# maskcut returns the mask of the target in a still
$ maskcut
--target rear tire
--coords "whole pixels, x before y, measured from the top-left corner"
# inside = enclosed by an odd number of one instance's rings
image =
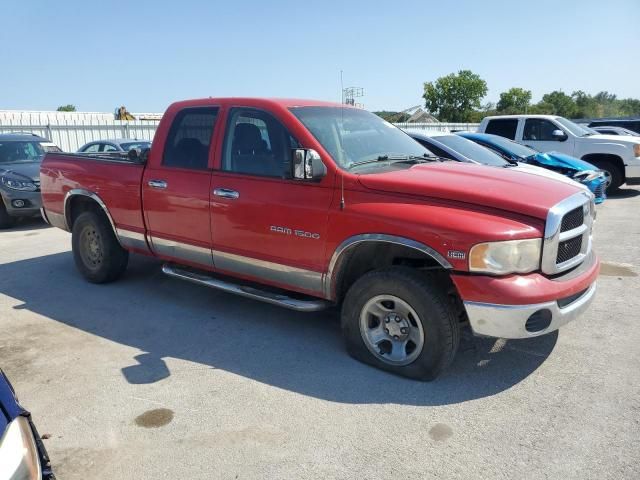
[[[610,175],[611,181],[605,192],[608,194],[616,192],[624,182],[624,176],[621,170],[618,165],[611,161],[607,160],[599,160],[589,162],[596,166],[601,170],[605,171]]]
[[[445,290],[436,277],[431,277],[413,269],[401,267],[392,267],[367,273],[357,280],[347,292],[342,309],[342,328],[349,354],[363,362],[389,372],[410,378],[429,381],[434,379],[451,364],[460,342],[460,327],[459,320]]]
[[[115,280],[123,274],[127,267],[129,253],[121,247],[108,220],[102,215],[92,211],[88,211],[79,215],[72,227],[72,249],[76,266],[82,275],[91,283],[107,283]]]
[[[7,229],[13,227],[15,223],[15,218],[8,214],[6,208],[1,198],[0,201],[0,229]]]

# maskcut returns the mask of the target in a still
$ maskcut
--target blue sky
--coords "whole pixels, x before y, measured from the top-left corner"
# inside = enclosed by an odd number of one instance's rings
[[[603,89],[623,97],[640,97],[640,0],[556,1],[444,1],[408,0],[392,2],[327,0],[319,2],[279,0],[207,1],[194,0],[150,1],[0,0],[3,22],[0,31],[0,109],[48,110],[70,102],[83,111],[112,111],[123,103],[131,111],[163,111],[173,100],[207,96],[271,96],[338,100],[340,96],[340,70],[344,71],[344,84],[364,87],[366,109],[404,109],[422,103],[422,83],[461,69],[471,69],[487,81],[489,92],[486,100],[497,101],[499,93],[515,85],[532,90],[535,102],[546,92],[559,88],[568,93],[580,89],[593,94]]]

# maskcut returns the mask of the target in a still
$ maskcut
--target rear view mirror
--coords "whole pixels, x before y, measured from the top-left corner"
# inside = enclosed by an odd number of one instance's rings
[[[309,149],[294,149],[292,152],[292,170],[291,174],[292,178],[302,180],[320,181],[326,174],[326,167],[322,161],[320,156],[315,150]]]
[[[552,136],[554,139],[555,140],[560,141],[564,141],[567,139],[567,135],[561,130],[559,129],[557,129],[552,131]]]

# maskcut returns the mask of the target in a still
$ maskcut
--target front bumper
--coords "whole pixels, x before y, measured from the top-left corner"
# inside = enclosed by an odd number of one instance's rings
[[[565,274],[552,278],[537,273],[499,277],[475,275],[452,275],[453,280],[463,301],[473,332],[479,335],[503,338],[528,338],[552,332],[581,315],[589,306],[595,297],[596,281],[599,271],[599,261],[593,251],[579,267]]]
[[[527,338],[542,335],[556,330],[581,315],[589,306],[595,297],[596,287],[595,282],[581,295],[566,306],[561,307],[558,301],[527,305],[506,305],[470,302],[464,302],[471,326],[475,334],[480,335],[512,339]]]
[[[8,214],[14,217],[28,217],[38,215],[42,206],[41,192],[30,192],[11,190],[4,188],[0,190],[0,194]],[[15,202],[23,201],[23,206],[18,206]]]

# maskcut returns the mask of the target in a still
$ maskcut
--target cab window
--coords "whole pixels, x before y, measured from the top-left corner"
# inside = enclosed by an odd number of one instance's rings
[[[527,119],[525,123],[523,135],[523,140],[542,141],[557,141],[558,139],[552,135],[552,132],[560,128],[549,120],[534,118],[532,119]]]
[[[209,149],[218,111],[218,107],[194,107],[181,110],[174,119],[167,137],[162,163],[163,166],[202,170],[208,168]]]
[[[488,121],[488,123],[484,133],[497,135],[513,140],[515,139],[518,123],[518,119],[493,119]]]

